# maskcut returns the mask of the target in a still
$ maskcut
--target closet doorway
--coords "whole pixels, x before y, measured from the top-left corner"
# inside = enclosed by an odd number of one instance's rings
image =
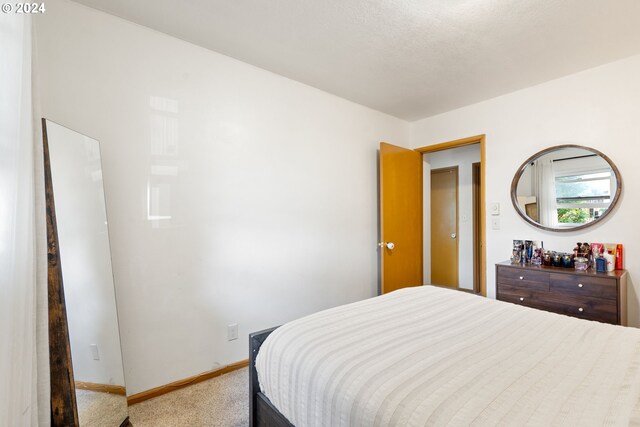
[[[423,155],[423,277],[423,282],[486,295],[484,249],[484,186],[482,181],[484,157],[484,136],[479,136],[416,149]]]

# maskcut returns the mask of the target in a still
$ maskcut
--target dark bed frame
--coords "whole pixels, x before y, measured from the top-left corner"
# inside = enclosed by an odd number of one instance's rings
[[[249,334],[249,348],[250,352],[249,357],[249,423],[250,427],[295,427],[284,415],[282,415],[279,411],[261,391],[255,366],[255,359],[262,344],[265,340],[277,327],[272,328]]]

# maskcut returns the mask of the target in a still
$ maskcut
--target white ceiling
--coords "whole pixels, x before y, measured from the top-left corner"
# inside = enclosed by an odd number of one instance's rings
[[[407,120],[419,119],[530,86],[621,58],[640,53],[640,0],[243,0],[75,0],[82,3],[296,80],[356,102]]]

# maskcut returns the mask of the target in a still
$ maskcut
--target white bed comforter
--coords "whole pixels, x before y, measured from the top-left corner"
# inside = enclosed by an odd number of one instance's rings
[[[400,290],[386,295],[320,312],[286,324],[274,331],[263,344],[255,362],[262,391],[295,426],[407,426],[444,425],[467,426],[627,425],[640,423],[640,330],[581,320],[431,286]]]

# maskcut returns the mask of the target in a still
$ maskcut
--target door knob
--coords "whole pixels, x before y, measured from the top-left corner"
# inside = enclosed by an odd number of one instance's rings
[[[450,235],[452,239],[455,239],[457,237],[456,233],[451,233],[451,235]]]
[[[396,245],[392,242],[381,242],[377,244],[379,245],[377,246],[381,247],[385,247],[390,250],[393,250],[395,246]]]

